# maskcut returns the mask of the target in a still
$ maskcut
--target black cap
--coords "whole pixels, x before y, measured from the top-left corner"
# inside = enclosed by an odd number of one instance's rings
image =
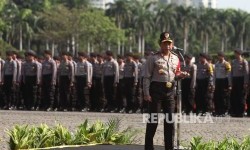
[[[103,55],[101,54],[96,54],[97,57],[103,58]]]
[[[36,57],[36,53],[32,50],[29,50],[24,54],[28,56],[32,56]]]
[[[52,55],[51,51],[47,50],[46,51],[45,49],[44,54]]]
[[[125,58],[121,55],[117,55],[117,59],[123,59]]]
[[[160,40],[159,41],[160,43],[164,42],[168,42],[172,43],[173,41],[170,37],[170,36],[169,32],[164,32],[160,34]]]
[[[192,59],[194,57],[190,54],[185,54],[184,57],[190,59]]]
[[[78,52],[78,56],[87,57],[86,53],[84,52]]]
[[[199,56],[202,57],[207,58],[207,57],[206,53],[200,53]]]
[[[12,51],[6,51],[6,56],[12,56],[13,55]]]
[[[223,53],[222,51],[217,53],[218,56],[225,57],[224,51]]]
[[[140,56],[138,55],[134,55],[133,58],[136,59],[140,59]]]
[[[126,54],[126,57],[133,57],[133,53],[129,52]]]
[[[212,59],[211,55],[207,55],[206,59],[207,57],[207,60],[211,61]]]
[[[93,52],[91,52],[90,55],[90,57],[97,57],[97,54]]]
[[[240,54],[240,56],[243,52],[243,51],[239,49],[235,49],[234,52]]]
[[[13,54],[18,55],[18,52],[15,50],[11,50],[11,51]]]
[[[108,56],[113,56],[113,52],[109,50],[104,53]]]
[[[60,55],[67,55],[68,57],[68,52],[64,51],[60,53],[62,54]]]
[[[73,54],[70,52],[69,51],[67,55],[71,57],[73,57]]]
[[[60,57],[58,56],[54,56],[53,59],[56,60],[60,60]]]

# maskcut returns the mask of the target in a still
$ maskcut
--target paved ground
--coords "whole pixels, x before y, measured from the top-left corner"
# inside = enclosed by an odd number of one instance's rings
[[[109,119],[113,117],[117,117],[122,119],[122,128],[127,128],[125,127],[131,126],[137,129],[141,129],[141,132],[133,143],[143,145],[144,143],[144,137],[146,124],[143,122],[143,118],[141,114],[122,114],[100,113],[93,113],[71,112],[45,112],[23,111],[0,111],[0,150],[7,150],[8,148],[7,144],[8,138],[7,134],[5,132],[6,129],[10,129],[17,124],[21,124],[40,125],[41,123],[45,123],[51,126],[55,125],[56,123],[60,123],[68,128],[73,131],[75,127],[82,123],[85,119],[89,119],[90,122],[93,122],[97,120],[107,121]],[[196,136],[200,136],[204,137],[204,140],[219,140],[225,137],[235,137],[240,139],[250,134],[250,118],[232,118],[228,117],[224,118],[207,118],[201,117],[200,120],[202,122],[207,119],[210,123],[188,123],[181,124],[181,143],[185,145],[190,141],[192,137]],[[161,123],[158,127],[157,132],[155,136],[155,145],[163,145],[163,124]],[[187,121],[194,122],[194,117],[185,119]]]

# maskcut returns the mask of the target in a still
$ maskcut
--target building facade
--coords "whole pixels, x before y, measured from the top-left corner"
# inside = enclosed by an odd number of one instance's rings
[[[111,3],[113,3],[115,1],[113,0],[91,0],[90,2],[93,7],[104,9],[108,9],[108,5],[106,4]]]
[[[160,2],[168,4],[173,4],[179,6],[191,7],[200,8],[200,7],[207,8],[214,8],[214,10],[217,6],[217,0],[159,0]]]

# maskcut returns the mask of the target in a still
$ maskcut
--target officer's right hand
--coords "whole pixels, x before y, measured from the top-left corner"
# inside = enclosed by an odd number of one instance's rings
[[[72,87],[74,85],[73,82],[70,82],[70,86]]]
[[[228,90],[232,90],[232,87],[230,86],[229,85]]]
[[[145,95],[144,98],[144,100],[148,102],[152,102],[151,96],[149,95]]]

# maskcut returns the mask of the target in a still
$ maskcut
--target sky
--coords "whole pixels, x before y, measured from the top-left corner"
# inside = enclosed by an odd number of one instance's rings
[[[217,8],[231,8],[244,10],[248,12],[250,12],[250,0],[217,0]]]

